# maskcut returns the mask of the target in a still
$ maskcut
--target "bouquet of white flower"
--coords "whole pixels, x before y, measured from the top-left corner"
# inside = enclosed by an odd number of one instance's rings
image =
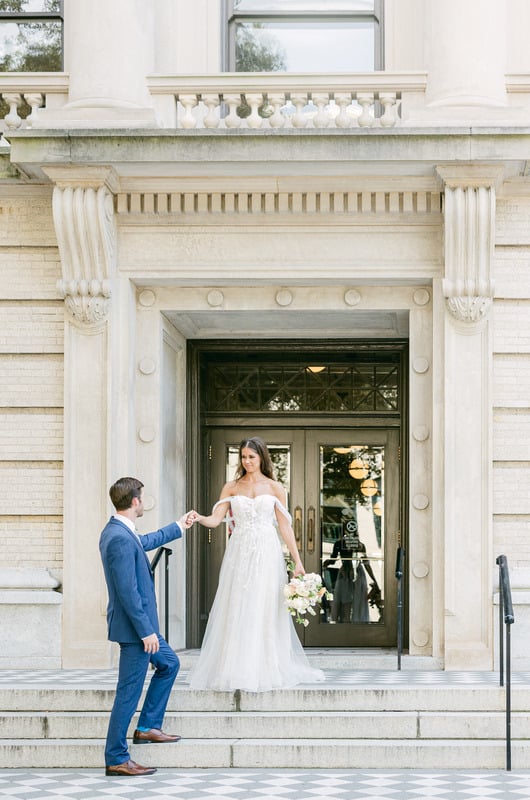
[[[315,573],[310,573],[291,578],[284,588],[285,603],[290,613],[298,624],[309,625],[309,619],[304,615],[308,614],[315,616],[314,606],[320,602],[327,589],[323,586],[321,576]]]

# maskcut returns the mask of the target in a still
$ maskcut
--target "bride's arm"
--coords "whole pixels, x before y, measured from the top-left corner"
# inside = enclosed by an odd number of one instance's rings
[[[227,483],[223,488],[220,496],[220,500],[215,504],[214,509],[211,514],[207,516],[198,514],[196,518],[197,522],[206,527],[211,528],[217,527],[224,519],[228,510],[230,501],[229,486]],[[227,502],[222,502],[225,498]]]
[[[280,533],[282,538],[285,543],[294,562],[294,576],[306,573],[300,557],[295,538],[294,532],[290,523],[284,513],[276,507],[276,516]],[[286,508],[286,494],[284,488],[279,485],[274,495],[279,499],[283,507]]]

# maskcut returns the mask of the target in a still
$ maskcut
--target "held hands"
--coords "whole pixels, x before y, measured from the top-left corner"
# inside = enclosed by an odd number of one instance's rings
[[[178,521],[179,526],[183,529],[188,529],[197,521],[199,516],[196,511],[190,510],[183,515]]]

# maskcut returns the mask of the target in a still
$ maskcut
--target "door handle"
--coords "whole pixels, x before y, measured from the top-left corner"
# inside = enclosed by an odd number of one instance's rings
[[[315,508],[311,505],[308,510],[307,538],[307,551],[310,553],[314,552],[315,546]]]
[[[299,550],[302,546],[302,509],[300,506],[296,506],[294,513],[294,532],[296,544]]]

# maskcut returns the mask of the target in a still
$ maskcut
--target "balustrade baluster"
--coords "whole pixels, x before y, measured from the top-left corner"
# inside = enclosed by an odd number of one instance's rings
[[[370,127],[374,125],[374,117],[370,112],[370,108],[374,102],[374,93],[357,93],[357,101],[362,108],[362,112],[358,119],[359,126],[364,127]]]
[[[317,111],[313,118],[313,126],[316,128],[324,128],[328,127],[331,119],[330,115],[326,108],[330,101],[329,93],[313,93],[312,97],[313,101],[317,108]]]
[[[285,94],[268,94],[268,100],[273,109],[273,113],[269,118],[269,123],[272,128],[280,128],[284,126],[286,122],[286,118],[281,112],[281,108],[285,105],[286,101]]]
[[[258,112],[259,107],[263,104],[264,98],[263,93],[247,93],[245,96],[246,101],[251,110],[251,112],[246,121],[249,128],[257,129],[262,127],[263,120],[260,116]]]
[[[26,118],[26,122],[28,127],[32,127],[36,120],[38,115],[38,109],[43,106],[44,100],[43,95],[39,93],[34,93],[30,94],[25,94],[24,98],[27,104],[31,107],[31,111],[30,115]]]
[[[22,120],[18,113],[17,109],[22,103],[22,95],[18,93],[6,93],[2,95],[4,100],[9,106],[9,111],[4,120],[7,128],[13,130],[21,126]]]
[[[206,94],[202,96],[203,102],[207,109],[207,113],[203,120],[204,128],[215,128],[219,127],[220,121],[220,115],[219,111],[220,107],[220,99],[219,94]]]
[[[340,128],[344,128],[351,127],[353,123],[353,115],[347,113],[346,109],[351,103],[351,93],[339,93],[335,95],[335,101],[340,110],[339,114],[335,117],[335,125]]]
[[[303,112],[303,108],[307,105],[307,93],[305,94],[291,94],[291,101],[295,107],[296,111],[292,118],[292,125],[296,128],[302,128],[306,126],[308,121],[308,116]]]
[[[181,120],[181,127],[185,129],[194,129],[197,125],[197,120],[192,110],[194,108],[198,105],[198,98],[196,94],[183,94],[179,96],[179,100],[184,109],[184,114]]]
[[[395,107],[396,97],[395,93],[380,93],[379,98],[384,111],[380,119],[381,126],[386,127],[393,127],[396,121],[394,105]]]
[[[241,103],[241,94],[224,94],[224,99],[229,108],[229,114],[226,116],[224,121],[227,128],[239,128],[241,124],[241,119],[236,112]]]

